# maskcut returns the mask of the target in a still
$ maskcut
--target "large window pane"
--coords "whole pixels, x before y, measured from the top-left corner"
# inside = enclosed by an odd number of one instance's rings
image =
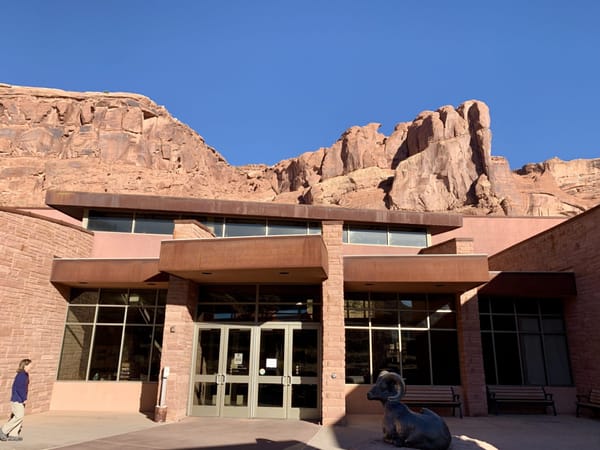
[[[225,237],[261,236],[266,235],[266,221],[258,222],[250,220],[240,219],[228,219],[225,224]]]
[[[398,330],[382,330],[374,329],[372,332],[372,344],[373,366],[373,377],[377,378],[378,374],[383,370],[401,373],[400,360],[400,346]]]
[[[174,216],[143,214],[136,214],[134,232],[136,233],[159,234],[172,235],[174,228]]]
[[[269,221],[268,226],[268,235],[306,235],[308,227],[306,222],[295,222],[273,221]]]
[[[498,383],[496,375],[495,355],[494,351],[493,342],[493,337],[492,333],[481,333],[482,344],[482,348],[484,367],[485,376],[485,380],[486,384],[494,385]]]
[[[67,318],[67,323],[93,323],[95,318],[96,306],[70,306],[68,311]]]
[[[431,328],[444,329],[456,329],[456,316],[454,312],[435,312],[430,314],[429,319]]]
[[[318,404],[318,386],[315,384],[293,384],[292,387],[292,408],[317,408]]]
[[[561,335],[548,335],[544,337],[545,354],[548,377],[548,383],[552,385],[572,385],[572,381],[569,362],[567,344],[565,336]]]
[[[66,325],[58,374],[58,380],[85,380],[93,327],[92,325]]]
[[[428,334],[426,331],[402,331],[402,372],[407,384],[431,384],[429,361],[430,361],[429,355]]]
[[[405,327],[414,328],[426,328],[428,315],[427,311],[400,311],[400,322],[401,326]]]
[[[200,289],[200,302],[207,303],[238,304],[237,303],[256,303],[256,285],[238,285],[236,286],[205,286]]]
[[[128,293],[126,290],[108,289],[101,289],[99,303],[107,305],[127,305],[128,301]]]
[[[402,310],[427,310],[427,301],[425,296],[415,294],[410,296],[404,295],[400,296],[399,308]]]
[[[515,385],[523,384],[522,381],[519,354],[518,340],[516,333],[496,333],[494,336],[496,355],[498,379],[498,384]]]
[[[387,234],[387,230],[374,227],[363,226],[365,227],[351,227],[349,230],[348,237],[349,243],[363,244],[378,245],[388,245]]]
[[[521,354],[524,380],[524,384],[539,385],[546,385],[546,379],[544,367],[544,360],[542,350],[541,336],[536,334],[534,335],[521,335]]]
[[[157,292],[153,290],[131,290],[129,294],[129,305],[134,306],[153,306],[156,304],[157,296]]]
[[[371,383],[370,374],[370,369],[369,334],[368,330],[364,330],[346,329],[345,333],[346,343],[345,366],[346,364],[346,383],[356,384]]]
[[[398,312],[396,309],[392,310],[374,309],[372,313],[371,323],[375,326],[384,325],[398,325]]]
[[[71,293],[71,297],[70,304],[81,304],[94,305],[98,303],[99,292],[97,289],[93,290],[87,290],[73,289]]]
[[[160,367],[162,351],[162,347],[164,327],[162,326],[156,326],[154,330],[154,335],[152,343],[151,354],[150,369],[149,380],[154,381],[158,380],[159,375],[160,371]]]
[[[524,332],[539,333],[540,329],[539,324],[539,320],[537,316],[519,316],[518,319],[519,332]]]
[[[127,316],[126,323],[129,325],[137,324],[142,325],[152,325],[154,322],[154,316],[155,308],[143,307],[129,307],[127,311]]]
[[[221,338],[221,333],[220,329],[201,329],[198,334],[198,344],[196,353],[197,357],[195,367],[195,374],[200,375],[210,375],[218,373],[219,354]]]
[[[425,230],[395,230],[391,229],[389,233],[390,235],[390,240],[389,245],[398,246],[423,247],[427,247],[427,235]]]
[[[308,228],[309,226],[308,234],[313,235],[320,235],[322,231],[321,223],[319,222],[311,222],[308,224]]]
[[[121,232],[125,232],[129,233],[132,231],[133,217],[133,213],[122,213],[98,211],[91,210],[88,214],[87,228],[91,230],[98,231]]]
[[[456,331],[432,331],[430,335],[431,337],[431,354],[432,364],[433,384],[440,385],[456,385],[460,384],[460,375],[457,334]]]
[[[543,329],[544,333],[564,333],[565,329],[564,328],[564,324],[562,318],[558,317],[559,318],[550,317],[548,318],[543,318]]]
[[[451,295],[438,294],[428,296],[428,309],[435,311],[455,311],[455,297],[452,293]]]
[[[89,376],[93,380],[117,380],[119,354],[119,350],[121,346],[121,342],[123,326],[108,326],[98,325],[95,332]]]
[[[293,376],[317,376],[318,372],[318,335],[317,330],[310,329],[293,330],[293,345],[294,351],[292,357]]]
[[[226,373],[230,375],[249,375],[250,346],[250,329],[230,329],[228,335],[228,349]]]
[[[492,316],[493,326],[495,331],[516,331],[516,326],[515,317],[511,315],[496,315]]]
[[[101,306],[98,309],[97,323],[109,323],[122,324],[124,320],[125,312],[125,307]]]
[[[492,313],[497,314],[513,314],[514,312],[513,300],[509,298],[492,298],[491,303]]]
[[[123,344],[123,352],[121,364],[120,380],[137,380],[146,381],[148,378],[151,344],[152,345],[152,326],[126,326]]]

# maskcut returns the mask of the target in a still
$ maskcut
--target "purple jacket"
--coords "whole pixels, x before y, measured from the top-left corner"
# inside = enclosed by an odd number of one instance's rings
[[[29,375],[26,371],[18,372],[14,379],[12,387],[11,402],[16,402],[23,403],[27,400],[29,379]]]

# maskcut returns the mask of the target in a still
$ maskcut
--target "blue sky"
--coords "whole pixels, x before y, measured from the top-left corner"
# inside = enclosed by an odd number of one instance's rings
[[[232,164],[263,163],[267,165],[333,144],[348,127],[375,122],[382,123],[380,131],[389,136],[396,123],[413,120],[420,112],[479,98],[490,106],[493,133],[492,154],[507,157],[512,168],[558,156],[564,160],[600,157],[598,107],[600,103],[600,1],[508,1],[296,0],[206,0],[190,1],[118,0],[76,1],[14,0],[3,3],[0,12],[2,35],[0,82],[16,85],[59,88],[67,90],[135,92],[149,97],[200,134]]]

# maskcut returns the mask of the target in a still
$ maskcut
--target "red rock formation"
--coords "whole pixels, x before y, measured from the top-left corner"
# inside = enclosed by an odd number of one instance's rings
[[[546,215],[574,215],[600,202],[600,159],[565,162],[554,159],[511,172],[505,158],[491,156],[490,116],[486,104],[472,99],[455,108],[446,105],[436,111],[424,111],[412,122],[397,124],[390,137],[379,133],[379,123],[351,127],[330,147],[308,152],[270,167],[263,165],[233,167],[198,134],[171,116],[165,108],[140,95],[120,93],[80,93],[49,89],[16,87],[0,84],[0,206],[41,206],[47,189],[61,189],[119,193],[134,192],[161,195],[228,198],[295,203],[330,204],[351,207],[429,211],[454,211],[469,214]]]

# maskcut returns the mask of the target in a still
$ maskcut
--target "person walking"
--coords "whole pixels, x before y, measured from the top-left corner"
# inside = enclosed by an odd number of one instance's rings
[[[24,418],[25,408],[25,404],[27,400],[29,381],[29,371],[33,362],[29,359],[22,359],[19,364],[12,386],[11,401],[11,405],[12,417],[0,429],[0,440],[5,441],[20,441],[23,439],[19,434]]]

